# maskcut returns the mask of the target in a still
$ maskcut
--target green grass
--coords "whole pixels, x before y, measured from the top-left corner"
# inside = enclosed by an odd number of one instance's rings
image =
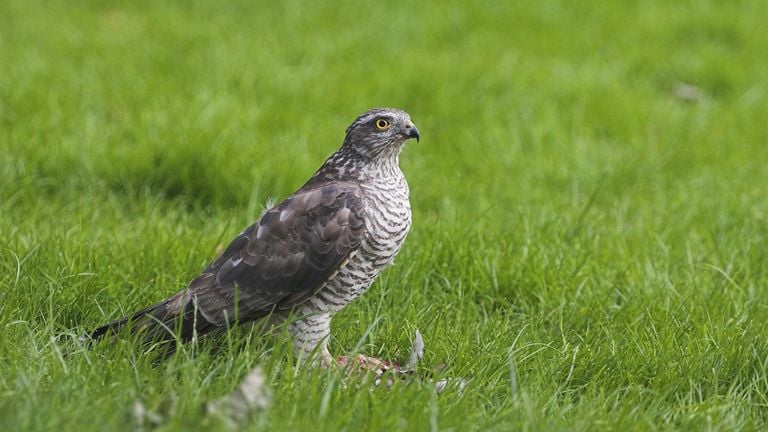
[[[231,392],[255,365],[264,366],[274,397],[271,408],[254,416],[249,429],[319,430],[761,430],[768,424],[768,55],[768,3],[761,1],[526,2],[273,2],[47,2],[4,0],[0,5],[0,430],[131,430],[131,405],[137,400],[169,417],[162,430],[226,428],[222,421],[201,411],[201,404]],[[338,355],[354,350],[387,358],[405,359],[415,328],[423,333],[426,345],[423,371],[445,363],[441,376],[470,379],[465,391],[448,390],[436,396],[432,384],[416,382],[385,388],[332,371],[296,370],[288,344],[243,329],[186,350],[155,366],[132,339],[88,350],[57,339],[60,334],[77,334],[158,300],[184,286],[230,238],[255,219],[269,196],[284,197],[298,187],[341,142],[344,129],[358,113],[374,105],[406,108],[422,132],[422,140],[407,147],[401,161],[411,186],[415,225],[397,262],[368,293],[335,317],[331,350]],[[699,87],[699,101],[688,102],[674,95],[681,82]]]

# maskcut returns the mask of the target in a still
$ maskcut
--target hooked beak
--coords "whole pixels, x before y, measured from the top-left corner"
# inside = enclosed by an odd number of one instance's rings
[[[416,126],[412,124],[408,124],[405,128],[405,133],[406,139],[415,138],[418,142],[420,138],[420,135],[418,130]]]

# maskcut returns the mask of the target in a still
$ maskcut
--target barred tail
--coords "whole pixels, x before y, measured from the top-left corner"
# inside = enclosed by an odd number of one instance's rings
[[[202,335],[215,330],[216,326],[205,319],[194,307],[185,290],[176,294],[168,299],[139,311],[128,317],[122,318],[93,330],[88,336],[92,340],[96,341],[106,337],[114,337],[124,330],[130,331],[131,334],[141,334],[144,340],[148,342],[157,342],[170,341],[178,339],[182,342],[188,342],[196,335]]]

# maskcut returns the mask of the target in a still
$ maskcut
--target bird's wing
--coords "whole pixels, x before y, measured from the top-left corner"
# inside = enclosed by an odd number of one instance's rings
[[[331,183],[298,192],[265,213],[260,220],[235,238],[225,251],[189,285],[190,300],[205,319],[220,325],[235,319],[253,319],[267,314],[275,308],[284,309],[297,305],[318,292],[346,262],[352,253],[360,246],[365,231],[364,208],[360,187],[351,183]]]

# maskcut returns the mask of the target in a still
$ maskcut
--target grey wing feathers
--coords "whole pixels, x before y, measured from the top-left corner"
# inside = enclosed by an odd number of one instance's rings
[[[364,210],[360,188],[352,183],[332,183],[317,187],[301,190],[264,214],[260,220],[234,239],[227,249],[199,276],[189,284],[189,292],[199,312],[209,321],[221,325],[237,317],[242,320],[254,319],[267,314],[274,309],[288,309],[304,301],[320,290],[360,245],[365,231]]]

